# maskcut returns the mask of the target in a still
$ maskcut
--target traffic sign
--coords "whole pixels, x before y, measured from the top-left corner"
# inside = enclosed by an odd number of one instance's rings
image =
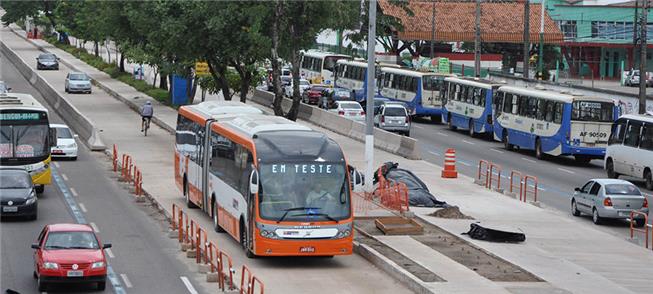
[[[203,76],[211,74],[209,72],[209,70],[208,63],[204,62],[196,62],[195,67],[195,74],[198,76]]]

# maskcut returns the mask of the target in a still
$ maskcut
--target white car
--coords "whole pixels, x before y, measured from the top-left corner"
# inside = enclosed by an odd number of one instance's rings
[[[334,101],[329,111],[336,113],[340,116],[356,121],[365,122],[365,112],[361,105],[357,102],[353,101]]]
[[[71,72],[66,76],[65,83],[65,93],[73,93],[75,92],[79,93],[81,92],[90,94],[92,91],[92,87],[90,78],[85,73],[79,72]]]
[[[76,143],[76,139],[78,136],[71,131],[68,126],[61,124],[50,124],[50,128],[56,129],[57,143],[55,147],[51,147],[51,156],[54,158],[67,158],[72,160],[76,160],[78,155],[78,147]]]
[[[310,84],[308,80],[304,79],[300,79],[299,82],[299,86],[300,98],[304,91],[310,87]],[[291,79],[289,84],[288,85],[284,87],[284,94],[288,97],[292,97],[293,93],[293,79]]]

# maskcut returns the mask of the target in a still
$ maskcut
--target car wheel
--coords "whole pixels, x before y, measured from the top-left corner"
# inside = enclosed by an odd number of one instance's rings
[[[614,171],[614,164],[611,158],[610,157],[607,161],[606,166],[607,176],[612,179],[617,179],[619,176],[619,174]]]
[[[71,158],[72,161],[76,161],[77,160],[77,156]]]
[[[48,289],[48,284],[43,281],[40,277],[37,277],[37,279],[38,291],[43,292],[47,291]]]
[[[213,202],[213,224],[215,232],[219,232],[220,233],[225,232],[223,228],[219,225],[219,220],[218,222],[219,216],[219,211],[215,202]]]
[[[406,131],[405,134],[406,137],[410,137],[410,131]]]
[[[106,281],[102,281],[104,282],[98,282],[97,285],[97,289],[100,291],[104,291],[106,287]]]
[[[580,216],[581,214],[579,210],[577,209],[577,205],[575,199],[572,199],[571,207],[571,211],[573,216]]]
[[[249,248],[249,244],[247,234],[247,229],[244,223],[241,218],[240,225],[240,242],[242,247],[245,252],[245,255],[249,258],[255,258],[255,256],[253,253]]]
[[[69,91],[67,87],[65,87],[65,93],[69,93]]]
[[[535,144],[535,152],[536,158],[541,160],[542,159],[544,158],[544,154],[542,150],[541,141],[539,138],[537,138]]]
[[[596,208],[594,208],[592,212],[592,219],[593,223],[598,225],[602,223],[602,218],[600,217]]]
[[[512,150],[514,146],[513,145],[509,143],[509,139],[507,131],[508,130],[504,130],[502,138],[502,142],[504,143],[504,148],[509,151]]]
[[[471,119],[470,118],[468,125],[468,133],[470,137],[475,137],[474,124],[473,120]]]
[[[36,271],[33,271],[33,277],[34,279],[38,279],[38,275],[37,275]]]
[[[635,219],[635,226],[639,228],[645,226],[646,224],[645,219]]]
[[[37,220],[38,216],[38,214],[36,213],[32,214],[34,215],[30,215],[28,219],[32,221],[33,221]]]
[[[645,180],[645,185],[648,190],[653,190],[653,178],[652,174],[650,170],[646,170],[644,178]]]
[[[42,194],[44,191],[44,187],[45,189],[44,185],[38,185],[34,187],[36,188],[35,189],[38,194]]]

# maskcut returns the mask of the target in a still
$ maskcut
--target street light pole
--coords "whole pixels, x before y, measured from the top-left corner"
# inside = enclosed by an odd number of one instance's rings
[[[432,0],[432,28],[431,26],[432,33],[430,45],[430,58],[433,59],[434,57],[434,53],[435,33],[435,0]]]
[[[538,70],[540,79],[543,79],[543,61],[544,53],[543,49],[544,45],[544,24],[545,6],[546,0],[542,0],[541,7],[541,22],[540,26],[539,43],[539,51],[538,66]]]
[[[640,63],[639,70],[640,74],[639,85],[639,114],[646,114],[646,94],[647,60],[647,22],[648,0],[643,0],[642,9],[642,18],[640,22]]]
[[[481,33],[480,29],[481,9],[481,0],[476,0],[476,8],[475,31],[475,56],[474,77],[480,77],[481,55],[480,43],[481,43],[480,37]]]
[[[366,114],[366,125],[365,148],[365,157],[367,164],[365,176],[365,188],[367,192],[372,192],[374,165],[374,139],[373,132],[374,92],[376,84],[375,79],[375,51],[376,15],[376,10],[377,0],[369,0],[369,22],[367,51],[368,59],[367,79]]]
[[[523,77],[527,79],[529,78],[529,73],[530,37],[530,11],[529,0],[526,0],[524,10],[524,35],[523,40],[524,38],[523,59]]]

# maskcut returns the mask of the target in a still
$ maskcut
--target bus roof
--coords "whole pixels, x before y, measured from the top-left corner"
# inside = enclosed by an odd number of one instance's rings
[[[501,86],[498,91],[509,93],[528,96],[535,97],[543,98],[560,102],[569,103],[580,100],[586,101],[609,102],[614,103],[613,99],[598,97],[590,96],[586,96],[581,94],[575,93],[568,93],[555,91],[551,90],[537,89],[526,88],[511,86]]]
[[[337,64],[341,64],[358,66],[362,67],[367,68],[367,62],[351,60],[343,59],[337,61]]]
[[[482,88],[489,89],[503,85],[503,83],[501,83],[489,80],[470,78],[446,77],[445,81],[461,84],[466,85]]]
[[[446,73],[429,72],[425,72],[417,71],[412,69],[402,68],[386,67],[382,67],[380,71],[384,72],[403,75],[416,77],[431,76],[444,76],[449,77],[454,75]]]
[[[0,95],[0,110],[10,109],[31,110],[48,112],[48,110],[32,96],[28,94],[12,93],[4,93]]]
[[[206,119],[215,118],[222,116],[228,115],[251,114],[262,114],[263,112],[259,109],[250,105],[241,102],[235,101],[207,101],[195,105],[183,106],[192,110]]]
[[[348,55],[333,53],[334,52],[317,51],[313,50],[310,50],[303,52],[303,55],[306,56],[319,58],[323,58],[329,56],[335,56],[339,57],[352,58],[352,57]]]
[[[274,162],[299,162],[320,164],[321,162],[332,163],[345,163],[343,151],[336,142],[328,137],[324,134],[316,131],[277,131],[262,133],[254,139],[256,143],[257,158],[263,163]]]
[[[645,114],[627,114],[622,116],[618,119],[625,119],[641,121],[651,123],[653,123],[653,116],[651,115]]]
[[[287,119],[283,117],[263,114],[248,114],[250,115],[231,116],[217,119],[218,123],[221,123],[225,126],[245,134],[251,138],[262,132],[275,131],[313,131],[310,128]]]

